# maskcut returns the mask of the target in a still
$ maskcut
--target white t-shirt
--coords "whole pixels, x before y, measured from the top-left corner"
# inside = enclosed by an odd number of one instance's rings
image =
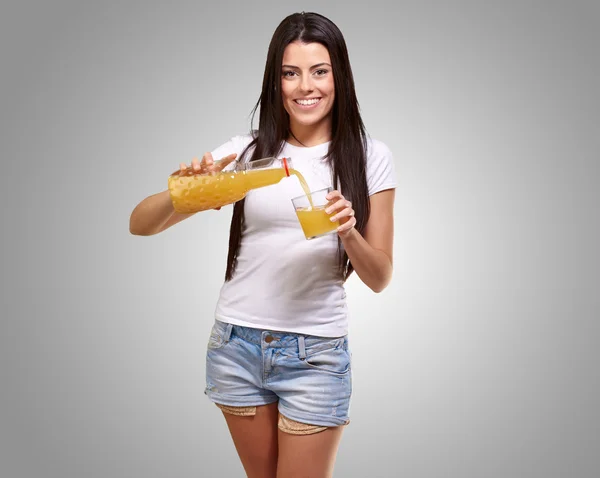
[[[343,280],[338,276],[337,233],[310,240],[306,240],[290,199],[305,194],[297,177],[293,175],[276,184],[252,190],[247,194],[245,204],[245,222],[235,271],[231,280],[222,285],[215,315],[217,320],[238,325],[276,331],[286,331],[326,337],[339,337],[347,334],[349,317]],[[307,148],[286,144],[278,157],[290,158],[293,169],[301,173],[312,191],[333,185],[330,167],[323,158],[328,151],[329,143]],[[370,138],[368,145],[367,176],[369,195],[397,186],[392,154],[384,143]],[[230,153],[238,153],[238,160],[242,152],[252,139],[250,135],[241,135],[232,138],[212,152],[215,162]]]

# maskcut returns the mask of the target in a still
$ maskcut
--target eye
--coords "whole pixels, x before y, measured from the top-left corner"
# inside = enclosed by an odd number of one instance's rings
[[[296,74],[294,71],[289,70],[287,71],[283,71],[282,74],[283,77],[290,77]]]
[[[318,76],[322,76],[328,73],[328,70],[324,69],[318,69],[320,70],[316,70],[315,73]]]

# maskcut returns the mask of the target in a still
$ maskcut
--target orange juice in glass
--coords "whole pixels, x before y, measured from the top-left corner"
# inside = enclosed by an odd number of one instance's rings
[[[330,219],[333,214],[326,214],[325,209],[333,203],[326,199],[327,194],[333,190],[330,187],[310,192],[309,195],[303,195],[292,199],[293,205],[306,239],[312,239],[336,232],[339,225],[339,221],[333,222]]]

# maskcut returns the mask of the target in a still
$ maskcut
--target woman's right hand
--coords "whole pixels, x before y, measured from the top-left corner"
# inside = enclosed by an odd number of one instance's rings
[[[180,163],[180,174],[185,174],[189,172],[200,174],[216,174],[220,172],[236,158],[238,154],[234,153],[226,156],[219,161],[215,162],[210,152],[206,152],[203,156],[200,162],[197,157],[193,159],[190,166],[188,166],[184,163]]]
[[[190,172],[197,174],[208,174],[213,175],[220,172],[237,157],[237,153],[233,153],[216,162],[214,161],[211,153],[207,152],[203,156],[200,162],[197,157],[193,159],[190,166],[188,166],[184,163],[180,163],[180,174],[186,174]],[[219,206],[216,210],[221,210]]]

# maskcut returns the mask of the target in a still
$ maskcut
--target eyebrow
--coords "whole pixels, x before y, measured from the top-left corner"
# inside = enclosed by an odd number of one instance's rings
[[[310,69],[319,68],[317,67],[327,66],[331,67],[332,66],[328,63],[324,62],[320,63],[319,63],[310,67]],[[282,68],[301,69],[299,67],[292,65],[282,65]]]

